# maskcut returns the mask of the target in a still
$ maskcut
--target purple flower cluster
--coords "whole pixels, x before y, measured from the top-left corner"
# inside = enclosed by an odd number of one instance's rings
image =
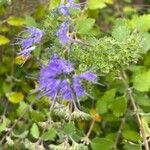
[[[63,22],[60,26],[58,30],[57,35],[59,38],[59,40],[62,45],[63,46],[68,43],[71,39],[68,34],[69,28],[69,26],[67,22]]]
[[[29,35],[25,38],[20,38],[18,43],[16,44],[21,44],[21,51],[17,54],[23,57],[28,58],[30,57],[31,53],[35,48],[35,45],[33,44],[36,44],[40,42],[42,38],[43,34],[43,33],[40,29],[33,27],[28,27],[27,29],[22,32],[22,33],[26,33]]]
[[[57,55],[54,55],[51,59],[48,65],[49,66],[43,66],[41,69],[39,77],[39,89],[41,92],[41,96],[49,96],[54,103],[57,97],[61,97],[62,99],[71,100],[79,102],[79,98],[87,94],[83,85],[82,81],[85,80],[89,81],[93,83],[96,83],[97,76],[94,74],[90,72],[85,72],[78,75],[74,74],[74,68],[72,64],[68,62],[64,59],[60,59]],[[68,22],[66,17],[65,20],[60,26],[58,30],[57,35],[62,46],[64,46],[69,42],[73,42],[73,40],[69,35],[69,20]],[[69,8],[80,8],[80,4],[76,4],[75,5],[74,0],[68,0],[68,4],[63,4],[59,6],[58,11],[62,14],[66,16],[69,16]]]
[[[39,90],[42,91],[42,96],[47,96],[51,97],[52,100],[55,101],[56,97],[59,96],[64,99],[69,100],[74,100],[74,93],[77,98],[78,98],[85,95],[85,90],[82,84],[82,81],[83,79],[88,81],[95,82],[97,77],[95,74],[88,72],[83,73],[79,75],[75,75],[71,76],[71,72],[72,74],[74,70],[73,64],[69,63],[64,59],[57,58],[59,57],[55,55],[55,56],[52,57],[48,65],[48,66],[43,66],[40,72],[39,81]]]
[[[97,76],[94,74],[90,72],[86,72],[79,74],[74,74],[75,69],[71,63],[64,59],[59,58],[57,55],[53,55],[49,62],[47,66],[42,66],[41,70],[40,71],[38,82],[39,82],[39,86],[38,91],[42,92],[40,96],[46,96],[50,97],[53,102],[55,102],[57,97],[67,100],[75,101],[79,102],[79,98],[87,94],[83,85],[83,80],[89,81],[93,83],[96,83]],[[41,39],[42,39],[43,33],[40,29],[34,27],[28,28],[21,33],[25,33],[26,37],[22,38],[20,38],[17,44],[21,44],[21,51],[17,54],[25,58],[29,58],[31,54],[31,53],[36,47],[35,43],[36,44],[40,43]],[[59,39],[62,46],[64,46],[69,42],[73,42],[73,40],[69,35],[69,21],[65,19],[65,20],[60,26],[58,30],[57,35]],[[67,4],[62,4],[58,9],[60,13],[66,16],[69,15],[69,8],[80,8],[80,4],[76,4],[75,5],[74,0],[68,0]]]
[[[62,46],[64,46],[69,42],[73,42],[73,40],[70,36],[69,38],[69,22],[66,21],[66,18],[65,20],[60,26],[58,30],[57,35]],[[70,16],[69,8],[78,8],[78,9],[80,8],[80,4],[78,4],[74,3],[74,0],[67,0],[69,1],[65,4],[61,4],[58,8],[59,13],[64,15],[65,16]]]
[[[65,16],[69,16],[70,15],[69,8],[80,8],[80,4],[76,4],[75,5],[74,0],[68,0],[67,4],[63,4],[58,7],[58,9],[59,13],[65,15]]]

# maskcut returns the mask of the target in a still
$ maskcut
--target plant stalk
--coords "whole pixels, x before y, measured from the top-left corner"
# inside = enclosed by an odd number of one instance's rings
[[[144,128],[144,126],[142,122],[140,114],[138,113],[138,109],[136,104],[135,101],[133,94],[133,92],[131,88],[129,86],[127,81],[126,80],[127,76],[126,78],[126,75],[124,71],[122,75],[121,74],[121,79],[123,83],[127,90],[127,93],[129,97],[131,104],[132,107],[134,112],[135,112],[135,114],[137,121],[139,125],[140,132],[143,139],[145,150],[150,150],[148,143],[148,142]]]

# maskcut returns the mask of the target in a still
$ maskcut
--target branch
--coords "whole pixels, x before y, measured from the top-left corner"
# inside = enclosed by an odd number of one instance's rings
[[[4,19],[1,23],[0,21],[0,26],[8,21],[7,20],[6,18],[5,21]]]
[[[121,121],[118,132],[117,133],[116,140],[115,138],[114,150],[117,150],[117,146],[120,139],[123,128],[125,121],[126,121],[127,111],[126,111],[122,119],[121,120]]]
[[[90,135],[94,126],[95,122],[95,118],[94,118],[91,123],[90,127],[86,135],[82,140],[84,145],[87,144],[89,144],[89,140],[90,142],[89,137]]]
[[[133,108],[133,110],[135,113],[136,118],[138,122],[141,135],[143,139],[145,150],[150,150],[147,139],[146,134],[144,128],[144,126],[142,122],[140,114],[138,113],[138,109],[136,103],[135,102],[136,100],[134,98],[132,89],[130,88],[127,81],[126,82],[126,78],[127,78],[125,73],[123,72],[122,76],[121,74],[121,79],[123,83],[127,90],[127,93],[129,97],[131,104],[131,105]]]

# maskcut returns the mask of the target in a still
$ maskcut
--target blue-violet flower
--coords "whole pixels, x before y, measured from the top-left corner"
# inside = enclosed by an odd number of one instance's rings
[[[78,4],[74,3],[74,0],[67,0],[69,1],[65,4],[60,5],[58,8],[58,12],[61,14],[66,15],[64,16],[69,16],[70,15],[69,10],[69,8],[80,8],[80,4]]]
[[[60,26],[58,30],[57,35],[59,38],[59,40],[62,45],[63,46],[68,43],[71,39],[68,34],[69,30],[69,26],[67,22],[63,22]]]
[[[33,27],[28,27],[27,29],[22,32],[22,33],[26,33],[28,34],[27,37],[19,39],[19,42],[16,44],[21,44],[21,51],[17,54],[20,55],[23,57],[27,57],[26,58],[30,57],[31,53],[35,48],[35,45],[33,44],[36,44],[40,42],[42,38],[43,34],[43,33],[40,29]]]
[[[95,74],[88,72],[82,73],[78,75],[73,75],[74,68],[72,64],[68,62],[64,59],[60,59],[57,55],[54,55],[51,59],[48,65],[49,66],[43,66],[41,69],[39,77],[39,89],[41,92],[41,96],[48,96],[53,100],[51,101],[55,101],[57,96],[67,100],[74,100],[74,95],[78,98],[85,95],[86,93],[82,83],[82,79],[95,83],[97,77]]]

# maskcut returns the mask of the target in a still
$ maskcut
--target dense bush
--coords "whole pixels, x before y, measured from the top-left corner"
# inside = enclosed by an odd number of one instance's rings
[[[65,0],[37,1],[1,0],[0,5],[0,89],[0,99],[1,103],[0,108],[0,149],[5,150],[32,150],[36,149],[41,150],[110,150],[112,149],[117,150],[149,150],[150,148],[150,81],[150,36],[149,32],[150,28],[150,18],[148,2],[124,0],[120,1],[112,0],[92,0],[84,1]]]

